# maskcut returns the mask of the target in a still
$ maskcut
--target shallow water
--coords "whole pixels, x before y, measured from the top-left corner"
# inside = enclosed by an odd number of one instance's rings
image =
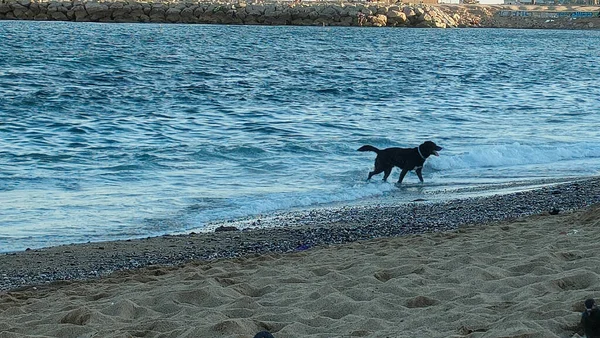
[[[549,182],[557,182],[600,174],[600,116],[598,112],[600,57],[598,50],[599,31],[506,30],[364,29],[353,27],[288,27],[17,22],[0,22],[0,251],[7,251],[66,243],[131,238],[202,229],[213,221],[333,203],[368,203],[372,200],[410,201],[417,198],[438,199],[526,188]],[[413,147],[429,138],[445,148],[438,157],[427,160],[424,170],[425,184],[419,184],[416,175],[408,174],[401,189],[393,184],[399,173],[395,169],[389,183],[364,181],[372,167],[375,154],[355,151],[361,145]]]

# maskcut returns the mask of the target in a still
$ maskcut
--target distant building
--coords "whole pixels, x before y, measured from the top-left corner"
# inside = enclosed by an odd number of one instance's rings
[[[576,5],[574,4],[581,5],[598,5],[600,0],[504,0],[504,5]]]

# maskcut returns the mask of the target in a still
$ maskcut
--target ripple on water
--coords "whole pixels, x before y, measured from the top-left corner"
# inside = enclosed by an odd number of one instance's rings
[[[597,174],[600,143],[592,125],[600,124],[595,97],[600,96],[594,81],[599,77],[599,55],[592,53],[600,32],[568,32],[489,30],[361,30],[344,28],[183,25],[105,25],[84,23],[16,22],[0,22],[3,46],[0,50],[0,189],[17,202],[4,202],[0,223],[27,225],[32,237],[21,245],[43,242],[41,235],[53,242],[84,241],[117,234],[139,234],[138,229],[169,232],[202,225],[211,220],[268,213],[274,210],[377,198],[428,198],[446,188],[448,194],[473,185],[491,191],[494,184]],[[355,151],[361,145],[412,147],[430,138],[445,147],[440,157],[428,160],[424,169],[426,185],[418,185],[415,175],[409,175],[403,189],[382,182],[364,182],[375,156]]]

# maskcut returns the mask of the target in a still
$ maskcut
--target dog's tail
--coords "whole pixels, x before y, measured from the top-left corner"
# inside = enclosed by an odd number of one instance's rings
[[[379,154],[380,150],[377,148],[373,146],[369,145],[365,145],[356,150],[359,151],[372,151],[378,154]]]

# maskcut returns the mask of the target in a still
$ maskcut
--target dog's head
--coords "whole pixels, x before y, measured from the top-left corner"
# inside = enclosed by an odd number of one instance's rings
[[[438,151],[441,151],[443,148],[435,144],[435,143],[431,141],[427,141],[423,143],[422,143],[419,148],[422,153],[424,157],[428,157],[431,155],[439,156]]]

